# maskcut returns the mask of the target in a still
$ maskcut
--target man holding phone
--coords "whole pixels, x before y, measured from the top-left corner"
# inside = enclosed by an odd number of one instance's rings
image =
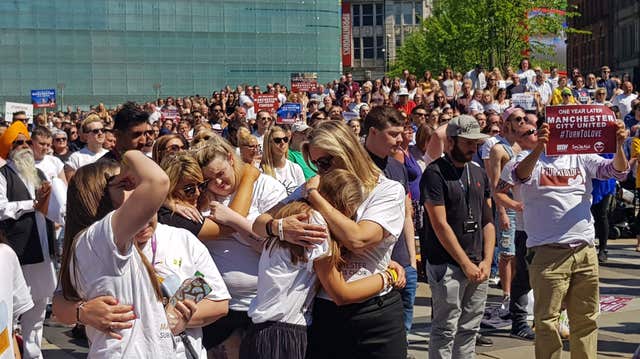
[[[592,179],[604,180],[614,178],[621,181],[625,179],[629,166],[623,150],[623,144],[627,135],[623,122],[618,120],[616,152],[613,159],[606,159],[595,154],[563,155],[550,158],[544,154],[549,139],[550,125],[543,123],[537,133],[537,144],[527,156],[516,161],[513,173],[514,185],[519,186],[523,205],[524,230],[527,236],[526,242],[530,281],[536,303],[534,308],[535,328],[535,346],[536,358],[560,358],[563,347],[557,328],[563,301],[567,308],[571,325],[570,345],[572,357],[593,358],[597,357],[597,343],[599,306],[598,287],[598,259],[595,250],[595,240],[594,221],[590,211]],[[530,137],[536,133],[524,133]]]
[[[30,290],[34,306],[22,315],[21,320],[24,342],[25,358],[42,358],[40,346],[47,302],[56,288],[56,278],[52,258],[54,251],[54,224],[46,216],[51,187],[43,172],[36,169],[34,155],[30,147],[31,139],[28,130],[22,121],[15,121],[0,138],[0,156],[8,160],[6,164],[0,168],[0,230],[5,233],[11,247],[17,254],[26,283]]]

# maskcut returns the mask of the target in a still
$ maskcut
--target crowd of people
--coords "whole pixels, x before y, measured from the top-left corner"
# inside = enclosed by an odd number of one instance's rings
[[[129,102],[108,110],[104,105],[38,114],[31,121],[23,111],[0,123],[0,204],[1,256],[0,324],[10,351],[22,351],[24,358],[40,358],[43,324],[50,303],[54,319],[87,334],[91,358],[406,358],[418,278],[424,275],[432,291],[432,313],[429,358],[474,358],[476,345],[491,345],[491,340],[479,334],[489,283],[501,285],[504,309],[511,316],[511,336],[535,342],[536,358],[559,358],[562,348],[561,312],[565,309],[571,322],[569,338],[572,356],[597,357],[598,267],[607,263],[608,209],[619,181],[640,189],[640,178],[631,169],[640,154],[640,101],[629,78],[613,76],[605,65],[598,76],[575,69],[566,77],[553,67],[546,73],[523,58],[517,70],[486,70],[480,64],[463,75],[448,68],[435,76],[428,70],[419,78],[405,69],[401,78],[384,78],[359,84],[349,73],[308,93],[291,92],[281,84],[227,87],[208,96],[169,97],[142,104]],[[550,129],[543,119],[547,105],[591,104],[611,107],[618,117],[615,155],[545,155]],[[280,119],[276,111],[255,110],[255,94],[275,94],[280,104],[299,103],[303,111],[292,121]],[[528,293],[533,290],[535,332],[527,320]],[[19,322],[21,343],[14,334]]]

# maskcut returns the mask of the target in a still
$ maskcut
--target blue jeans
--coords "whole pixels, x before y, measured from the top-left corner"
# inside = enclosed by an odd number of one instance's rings
[[[417,270],[411,266],[404,267],[406,279],[406,284],[405,288],[401,292],[401,296],[403,304],[403,313],[404,325],[407,332],[409,332],[412,326],[414,305],[417,286],[417,278],[418,280]]]

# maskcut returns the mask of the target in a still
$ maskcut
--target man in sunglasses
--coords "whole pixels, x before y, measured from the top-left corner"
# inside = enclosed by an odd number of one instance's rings
[[[87,145],[81,149],[71,154],[65,164],[65,172],[68,182],[79,168],[89,164],[93,163],[105,155],[108,151],[102,147],[105,139],[105,132],[103,123],[97,114],[90,114],[82,123],[82,132]]]
[[[365,147],[373,161],[383,172],[387,178],[400,182],[405,187],[405,219],[403,229],[393,249],[391,259],[397,262],[404,267],[406,279],[406,286],[401,291],[404,310],[404,324],[407,334],[411,328],[413,317],[413,309],[417,285],[416,252],[412,217],[413,213],[409,192],[407,171],[404,165],[390,155],[398,149],[402,142],[405,120],[399,110],[388,106],[379,106],[373,108],[364,120],[364,133],[366,134]]]
[[[113,133],[116,138],[115,147],[111,150],[106,152],[102,159],[107,160],[120,161],[122,154],[129,150],[142,150],[151,143],[152,145],[154,138],[154,132],[149,123],[149,113],[145,112],[136,104],[132,102],[126,102],[114,117],[114,124]]]
[[[54,223],[45,218],[51,188],[44,174],[36,168],[33,152],[30,148],[30,137],[24,122],[16,121],[7,130],[0,139],[0,156],[8,160],[6,164],[0,168],[0,230],[5,233],[11,247],[17,254],[26,283],[30,290],[33,306],[21,316],[21,325],[23,334],[25,357],[42,358],[41,342],[46,306],[56,287],[56,277],[51,256],[54,254]]]
[[[513,283],[516,270],[516,230],[523,230],[521,212],[517,213],[514,209],[506,207],[496,202],[496,217],[495,221],[498,258],[498,268],[503,295],[502,311],[510,311],[512,301],[512,287],[516,285],[525,286],[521,283]],[[521,149],[516,143],[522,128],[527,125],[535,127],[535,120],[531,123],[523,110],[515,107],[506,109],[502,116],[503,121],[499,138],[501,139],[490,149],[489,157],[486,168],[487,175],[491,183],[491,187],[495,196],[500,176],[507,163],[517,155]],[[520,339],[531,340],[535,339],[535,334],[526,321],[526,315],[524,317],[513,315],[513,321],[511,335]],[[504,192],[513,200],[514,194],[508,190]],[[520,280],[525,279],[521,275]],[[526,291],[524,301],[526,302]]]
[[[526,241],[530,280],[536,303],[534,310],[536,334],[535,353],[538,358],[560,358],[563,347],[558,331],[559,318],[562,306],[566,305],[571,325],[570,346],[572,357],[597,358],[599,300],[597,256],[595,250],[595,238],[594,221],[591,213],[592,179],[604,180],[614,178],[623,182],[630,168],[623,149],[627,133],[621,120],[616,125],[616,152],[613,159],[606,159],[595,154],[564,155],[549,157],[544,153],[549,140],[550,128],[545,122],[537,132],[537,142],[533,150],[522,159],[517,157],[513,172],[513,184],[519,186],[523,205],[524,228],[528,237]]]

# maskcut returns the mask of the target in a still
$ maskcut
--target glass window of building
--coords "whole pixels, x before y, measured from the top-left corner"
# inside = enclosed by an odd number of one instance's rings
[[[376,17],[375,25],[381,26],[384,25],[384,9],[383,4],[376,4],[375,7],[375,19]]]
[[[414,20],[413,7],[414,9],[413,3],[403,3],[402,6],[403,24],[406,25],[412,25],[414,24]]]
[[[415,5],[415,24],[420,24],[422,21],[423,11],[422,4],[419,0]]]
[[[363,4],[362,7],[362,26],[372,26],[374,17],[373,8],[374,8],[372,4]]]
[[[376,39],[376,57],[379,59],[384,59],[385,51],[384,37],[382,36],[377,36]]]
[[[360,38],[358,37],[354,37],[353,40],[353,55],[355,60],[360,60],[361,58],[361,49]]]
[[[352,5],[352,25],[355,27],[359,27],[361,23],[360,20],[360,5],[358,4],[354,4],[356,5]]]
[[[363,37],[362,40],[363,58],[366,59],[373,59],[375,54],[374,49],[374,38],[372,37]]]
[[[394,15],[395,25],[401,25],[402,23],[402,8],[400,3],[396,3],[395,6],[394,11]]]

